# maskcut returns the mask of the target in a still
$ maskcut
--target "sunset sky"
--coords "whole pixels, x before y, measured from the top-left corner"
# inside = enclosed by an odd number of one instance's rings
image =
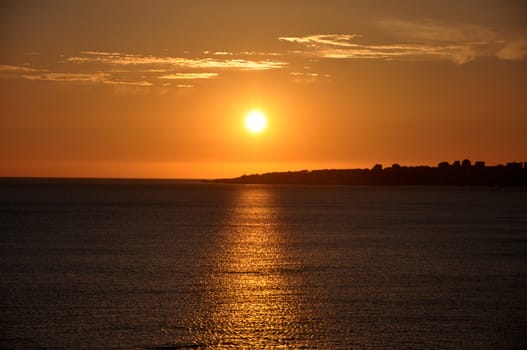
[[[526,1],[421,1],[333,1],[329,0],[277,1],[18,1],[0,3],[0,176],[213,178],[261,172],[305,169],[373,167],[374,163],[415,165],[467,159],[494,162],[527,161],[527,5]],[[260,133],[249,133],[243,124],[247,112],[257,109],[267,116],[267,128]]]

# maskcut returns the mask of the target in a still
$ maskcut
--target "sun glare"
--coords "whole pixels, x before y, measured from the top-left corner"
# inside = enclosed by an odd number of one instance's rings
[[[245,125],[248,130],[252,133],[259,133],[263,131],[266,127],[267,122],[266,117],[264,113],[258,110],[253,110],[249,112],[248,112],[245,119]]]

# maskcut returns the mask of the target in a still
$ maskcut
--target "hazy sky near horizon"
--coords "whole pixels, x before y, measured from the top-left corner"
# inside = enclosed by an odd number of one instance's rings
[[[0,176],[162,177],[193,178],[236,176],[244,173],[323,168],[369,167],[376,163],[429,164],[466,158],[494,163],[527,160],[527,3],[523,1],[337,1],[333,0],[273,1],[137,1],[21,1],[3,1],[0,5]],[[246,112],[257,107],[267,115],[269,127],[260,135],[249,134],[242,125]]]

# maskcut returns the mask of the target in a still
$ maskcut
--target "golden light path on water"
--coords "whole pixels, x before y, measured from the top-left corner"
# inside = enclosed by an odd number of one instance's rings
[[[301,282],[301,267],[284,250],[286,238],[278,226],[279,216],[273,197],[276,193],[267,188],[246,186],[237,193],[235,206],[226,219],[225,229],[217,243],[216,270],[211,279],[212,286],[208,300],[213,306],[210,311],[209,332],[206,342],[208,347],[225,348],[288,348],[292,346],[307,346],[313,333],[309,328],[311,323],[308,313],[302,309],[302,300],[298,286]]]

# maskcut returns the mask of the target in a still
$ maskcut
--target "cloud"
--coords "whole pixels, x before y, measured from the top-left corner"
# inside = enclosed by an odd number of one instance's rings
[[[377,23],[386,33],[385,43],[366,43],[361,35],[355,34],[320,34],[296,37],[289,36],[279,37],[280,41],[301,45],[301,50],[292,51],[293,53],[316,57],[342,59],[366,59],[389,60],[401,59],[422,60],[448,60],[457,64],[463,64],[480,57],[494,57],[505,60],[520,60],[525,58],[527,54],[527,45],[525,40],[502,35],[489,29],[478,26],[465,24],[454,24],[431,21],[415,22],[393,21],[384,21]]]
[[[135,86],[150,86],[154,85],[150,82],[146,81],[128,81],[108,80],[104,80],[103,83],[113,85]]]
[[[279,40],[284,41],[305,44],[311,47],[317,47],[318,45],[322,45],[342,47],[354,47],[358,45],[350,43],[350,40],[360,36],[356,34],[347,35],[349,34],[320,34],[318,35],[313,35],[302,37],[280,37]]]
[[[208,79],[213,78],[218,76],[218,73],[176,73],[174,74],[168,74],[160,76],[159,79],[176,80],[189,80],[204,79]]]
[[[248,60],[239,58],[237,59],[230,58],[224,59],[205,57],[198,58],[159,56],[128,54],[103,52],[83,51],[81,56],[70,57],[66,59],[68,62],[79,63],[99,63],[107,65],[132,66],[153,66],[169,68],[198,69],[221,69],[244,70],[266,70],[284,68],[287,64],[287,62],[266,59],[267,60]],[[223,52],[219,54],[212,54],[215,56],[231,56],[227,53]]]
[[[54,66],[53,70],[41,69],[24,65],[0,65],[0,74],[5,77],[55,82],[66,82],[97,83],[117,85],[151,86],[155,85],[164,86],[167,80],[183,80],[191,82],[195,80],[204,80],[218,77],[223,71],[261,71],[285,68],[289,63],[270,58],[273,54],[247,52],[238,54],[223,51],[211,52],[207,51],[208,57],[195,57],[161,56],[131,54],[109,51],[82,51],[77,55],[68,57],[61,54],[56,62],[47,62],[46,67]],[[195,86],[193,84],[179,84],[183,87]],[[257,60],[247,56],[257,56]],[[184,55],[190,55],[187,51]]]
[[[297,83],[303,83],[307,84],[314,83],[323,79],[327,79],[331,77],[330,76],[329,74],[323,74],[312,72],[291,72],[290,74],[292,78],[292,82]]]
[[[46,69],[40,69],[24,66],[4,65],[0,65],[0,73],[9,74],[10,77],[36,81],[65,82],[98,83],[114,85],[125,85],[146,86],[150,86],[153,84],[144,80],[120,80],[110,73],[106,72],[52,72]]]
[[[498,51],[497,56],[502,59],[509,60],[524,60],[527,56],[527,40],[519,40],[517,41],[511,42],[505,45],[502,49]]]
[[[476,25],[465,23],[453,23],[431,20],[419,21],[419,22],[395,20],[385,20],[377,22],[378,27],[386,33],[389,37],[400,40],[422,44],[436,45],[461,44],[486,44],[498,40],[499,36],[496,32],[488,28]]]
[[[59,82],[77,82],[100,83],[114,85],[122,85],[145,86],[151,86],[152,83],[145,81],[127,81],[115,80],[110,74],[104,73],[40,73],[38,74],[25,74],[21,75],[21,79],[31,80],[35,80]]]
[[[350,41],[360,36],[356,35],[347,35],[329,34],[327,35],[314,35],[303,37],[280,37],[279,40],[300,44],[305,46],[305,50],[299,52],[309,56],[340,59],[395,59],[405,57],[448,57],[458,52],[460,48],[454,45],[434,45],[412,44],[361,44]],[[459,56],[451,59],[457,62],[464,63],[463,57]]]
[[[70,82],[103,82],[111,76],[109,74],[101,73],[43,73],[41,74],[35,74],[31,75],[27,74],[21,76],[23,79],[32,80],[55,81]]]
[[[119,53],[117,52],[111,52],[93,51],[81,51],[81,54],[90,55],[106,56],[110,56],[119,55]]]
[[[0,65],[0,72],[7,73],[25,73],[42,72],[46,70],[37,69],[29,67],[12,65]]]

